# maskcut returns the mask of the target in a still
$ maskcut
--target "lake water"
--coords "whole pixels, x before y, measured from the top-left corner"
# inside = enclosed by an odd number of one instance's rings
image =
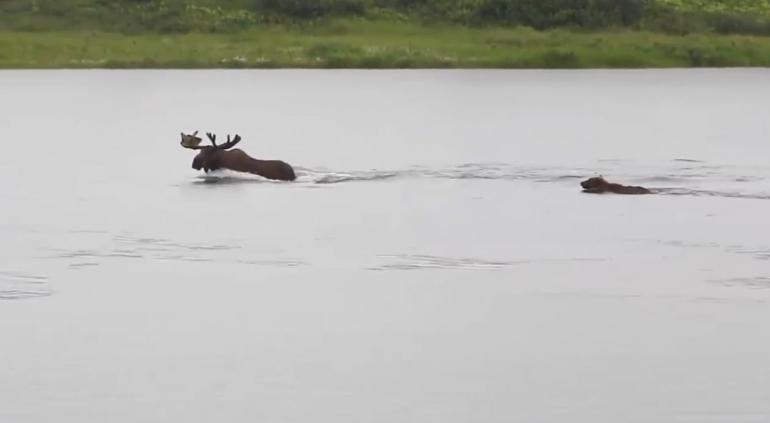
[[[0,127],[3,131],[0,201],[0,422],[451,422],[766,422],[770,420],[770,137],[770,70],[667,70],[643,71],[0,71]],[[194,153],[179,146],[179,132],[240,133],[240,147],[255,157],[283,159],[298,168],[299,181],[284,184],[225,172],[204,177],[189,167]],[[649,197],[581,194],[579,180],[598,174],[620,182],[664,189]]]

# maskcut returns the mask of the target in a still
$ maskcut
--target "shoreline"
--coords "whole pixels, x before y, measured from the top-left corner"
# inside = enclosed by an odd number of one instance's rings
[[[0,69],[358,69],[661,69],[684,68],[770,68],[770,37],[708,34],[671,35],[652,32],[624,30],[584,31],[556,30],[538,31],[527,28],[474,28],[450,26],[425,26],[401,22],[368,22],[342,21],[305,30],[276,26],[269,26],[247,31],[224,33],[159,34],[155,33],[129,34],[93,31],[21,32],[0,31]]]

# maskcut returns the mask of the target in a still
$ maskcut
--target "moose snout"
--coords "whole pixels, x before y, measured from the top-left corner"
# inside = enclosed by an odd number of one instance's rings
[[[202,167],[202,160],[196,157],[192,162],[192,168],[196,170],[200,170]]]

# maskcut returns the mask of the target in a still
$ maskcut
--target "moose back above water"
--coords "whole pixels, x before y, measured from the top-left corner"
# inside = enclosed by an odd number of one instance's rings
[[[181,133],[181,145],[186,148],[200,151],[193,160],[192,167],[197,170],[203,170],[207,172],[219,169],[226,169],[239,172],[251,173],[272,180],[292,181],[296,179],[295,171],[288,163],[278,160],[264,160],[256,159],[239,149],[230,149],[241,141],[241,137],[237,133],[231,141],[229,134],[226,143],[217,145],[215,134],[206,133],[212,145],[200,146],[201,138],[197,137],[197,131],[190,135]]]

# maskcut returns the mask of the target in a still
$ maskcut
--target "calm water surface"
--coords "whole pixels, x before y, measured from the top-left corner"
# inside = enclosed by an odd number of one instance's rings
[[[531,71],[0,71],[0,127],[5,133],[0,168],[0,392],[0,422],[539,422],[770,422],[770,154],[770,71],[764,70],[551,72]],[[224,172],[203,177],[190,168],[193,153],[178,146],[180,130],[242,134],[242,148],[257,158],[280,158],[294,164],[300,176],[296,183],[275,183]],[[654,196],[593,196],[579,193],[579,180],[594,175],[663,189]]]

